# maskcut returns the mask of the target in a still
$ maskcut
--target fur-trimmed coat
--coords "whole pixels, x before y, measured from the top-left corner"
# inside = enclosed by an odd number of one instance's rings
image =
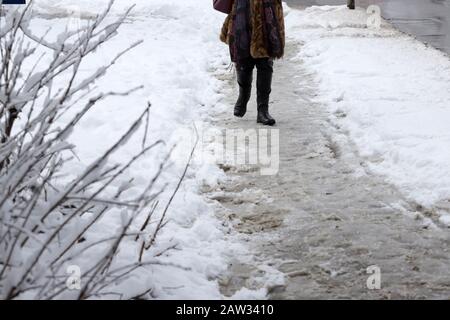
[[[253,58],[280,58],[280,56],[276,57],[271,57],[268,52],[264,39],[263,30],[263,18],[262,16],[263,4],[261,0],[250,0],[251,16],[251,27],[252,31],[251,36],[250,53]],[[280,31],[280,36],[284,54],[285,38],[285,30],[283,9],[282,4],[282,0],[272,0],[274,1],[276,17]],[[232,12],[227,17],[223,25],[220,38],[222,42],[229,44],[229,40],[231,35],[233,22],[236,10],[236,1],[233,5]]]

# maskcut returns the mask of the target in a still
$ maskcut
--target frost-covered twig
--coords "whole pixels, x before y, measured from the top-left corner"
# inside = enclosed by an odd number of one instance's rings
[[[113,291],[113,284],[123,281],[138,267],[161,263],[152,259],[145,261],[143,253],[137,254],[134,262],[124,266],[115,263],[121,248],[125,242],[141,247],[133,240],[150,237],[152,244],[163,226],[167,211],[186,173],[187,168],[160,217],[153,223],[159,197],[166,188],[166,184],[157,187],[156,183],[167,165],[170,153],[157,165],[157,170],[144,189],[129,195],[133,180],[126,177],[127,171],[139,160],[157,147],[164,145],[162,140],[147,146],[150,103],[117,141],[88,166],[68,181],[65,175],[70,158],[66,154],[75,154],[75,147],[69,140],[73,131],[79,126],[80,120],[100,102],[111,96],[127,96],[142,87],[132,88],[123,92],[99,93],[95,85],[121,57],[141,43],[136,42],[118,53],[107,63],[83,78],[79,71],[87,56],[94,54],[99,47],[114,37],[130,12],[131,8],[112,22],[107,18],[113,5],[113,1],[94,20],[75,32],[66,32],[57,37],[55,42],[48,40],[49,31],[38,37],[29,27],[32,18],[31,1],[26,7],[8,11],[0,20],[0,130],[0,298],[11,299],[24,297],[39,299],[56,298],[68,293],[66,268],[68,263],[84,263],[82,275],[85,282],[75,298],[84,299],[106,295],[123,295]],[[143,125],[144,134],[141,151],[124,163],[111,165],[109,159],[129,141]],[[123,217],[121,227],[111,233],[100,236],[94,232],[105,216],[119,214],[119,209]],[[84,256],[93,252],[96,258],[84,262]],[[67,120],[63,121],[64,114],[74,114]],[[163,252],[176,246],[167,246]],[[125,179],[121,186],[116,185]]]

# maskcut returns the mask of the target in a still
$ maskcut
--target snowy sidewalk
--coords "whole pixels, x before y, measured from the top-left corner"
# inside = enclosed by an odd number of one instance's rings
[[[393,162],[392,153],[410,152],[411,163],[424,156],[415,146],[417,135],[411,137],[407,130],[424,130],[432,128],[409,125],[410,117],[422,102],[430,109],[429,119],[441,120],[433,112],[446,106],[446,76],[438,67],[449,63],[443,55],[384,25],[380,31],[365,28],[367,16],[363,11],[352,12],[343,7],[316,7],[301,11],[287,10],[288,43],[286,59],[276,62],[271,110],[280,129],[280,173],[273,177],[265,177],[241,167],[230,168],[227,187],[210,196],[220,202],[224,212],[238,220],[237,228],[258,254],[257,262],[242,261],[233,265],[234,276],[227,282],[229,292],[251,284],[255,266],[264,263],[274,267],[286,274],[285,286],[271,287],[271,297],[285,299],[375,298],[379,299],[412,298],[448,298],[450,273],[448,266],[450,261],[448,228],[439,222],[439,217],[419,210],[404,185],[396,183],[389,170],[376,170],[389,163],[404,182],[415,178],[400,162]],[[253,102],[244,120],[236,120],[228,113],[217,123],[228,128],[257,129],[255,107]],[[381,269],[382,290],[367,290],[367,268],[374,265]],[[435,92],[417,101],[408,95],[429,82],[434,88],[420,93]],[[400,128],[406,136],[386,138]],[[378,157],[366,153],[373,148],[381,148]],[[409,148],[397,142],[412,138]],[[419,70],[417,74],[409,65],[414,56],[413,64]],[[411,59],[403,62],[400,58],[402,52]],[[432,165],[426,170],[437,170]],[[421,63],[423,59],[434,60]]]
[[[353,12],[343,7],[322,6],[309,8],[304,11],[291,11],[287,18],[288,32],[291,38],[305,43],[295,60],[305,62],[306,68],[315,74],[314,81],[320,88],[320,97],[315,100],[325,104],[332,115],[333,124],[342,128],[343,140],[347,136],[355,143],[370,172],[384,176],[388,182],[396,186],[408,199],[417,203],[439,224],[450,224],[448,213],[450,206],[450,99],[450,58],[443,53],[395,30],[383,22],[380,30],[367,28],[370,16],[361,9]]]
[[[276,177],[263,177],[252,171],[229,171],[229,180],[223,185],[224,174],[217,166],[194,160],[168,215],[169,222],[159,237],[153,254],[176,248],[157,257],[161,265],[139,269],[117,288],[127,299],[152,288],[146,298],[170,299],[222,299],[224,291],[237,298],[265,298],[268,291],[275,297],[289,298],[364,297],[430,297],[448,298],[450,273],[449,262],[448,214],[436,208],[450,206],[450,153],[449,106],[450,62],[448,57],[384,25],[380,30],[366,29],[367,15],[362,10],[350,11],[343,7],[314,7],[303,11],[287,10],[288,57],[276,64],[272,113],[277,118],[282,142],[280,172]],[[109,74],[98,84],[97,91],[118,91],[143,84],[145,88],[131,97],[118,97],[102,102],[80,124],[73,136],[78,158],[72,161],[69,173],[76,173],[119,137],[148,103],[152,103],[150,141],[167,140],[166,146],[140,162],[127,173],[136,191],[144,188],[168,152],[192,126],[193,121],[210,128],[212,120],[218,128],[255,128],[255,106],[244,120],[231,119],[234,80],[230,80],[228,50],[217,38],[224,16],[213,11],[209,0],[139,0],[133,14],[114,39],[83,66],[82,74],[89,74],[136,40],[145,42],[116,63]],[[36,0],[44,15],[34,21],[33,30],[43,35],[49,26],[55,31],[64,31],[73,0]],[[159,186],[168,185],[160,201],[168,199],[184,168],[191,145],[182,145],[170,160],[171,165],[161,178]],[[365,289],[366,267],[379,264],[386,281],[382,291],[369,292]],[[110,158],[111,163],[123,163],[140,149],[143,132],[123,146],[122,153]],[[104,218],[92,236],[106,235],[121,224],[120,211]],[[119,265],[137,258],[136,241],[129,241],[121,251]],[[77,4],[83,8],[82,18],[99,12],[99,4],[84,0]],[[284,281],[274,267],[289,275],[287,291],[281,291]],[[121,12],[130,3],[117,0],[113,14]],[[227,216],[243,234],[238,240]],[[250,243],[258,256],[254,262],[246,244]],[[97,252],[83,255],[86,263]],[[221,206],[213,207],[207,196]],[[234,258],[239,263],[229,267]]]

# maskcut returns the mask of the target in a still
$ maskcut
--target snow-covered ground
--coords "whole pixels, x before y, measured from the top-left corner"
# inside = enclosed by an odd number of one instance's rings
[[[350,11],[343,7],[323,6],[297,11],[286,8],[287,34],[290,40],[303,42],[302,50],[293,61],[302,61],[316,76],[322,92],[315,98],[327,105],[335,116],[334,120],[357,146],[372,172],[383,175],[409,197],[428,207],[450,198],[450,129],[447,124],[450,120],[450,91],[446,90],[450,82],[450,62],[447,56],[395,30],[383,22],[381,29],[367,29],[368,16],[363,10]],[[148,101],[152,104],[149,140],[165,139],[169,144],[139,162],[126,175],[134,178],[134,190],[144,188],[169,150],[186,133],[192,132],[192,125],[208,127],[210,118],[228,107],[222,104],[221,86],[226,83],[218,80],[216,75],[224,71],[229,63],[228,50],[217,38],[225,15],[212,11],[210,0],[135,0],[137,5],[117,36],[100,50],[83,67],[86,74],[103,64],[129,45],[142,39],[143,43],[118,61],[98,85],[98,91],[120,91],[143,84],[145,88],[128,97],[114,97],[104,101],[88,114],[72,137],[79,159],[72,161],[69,171],[75,173],[97,158],[99,154],[119,138],[146,106]],[[221,299],[218,280],[227,270],[231,258],[249,255],[245,247],[234,237],[232,228],[215,216],[214,207],[205,200],[200,191],[205,185],[212,189],[225,175],[214,164],[195,159],[169,213],[169,222],[159,237],[154,253],[177,244],[175,249],[158,258],[164,265],[138,269],[116,290],[124,293],[124,298],[139,294],[151,287],[153,297],[163,299]],[[79,11],[82,18],[90,17],[101,11],[108,1],[79,0],[75,4],[70,0],[35,0],[38,12],[43,15],[34,21],[33,30],[42,34],[50,27],[62,31],[67,23],[67,16]],[[167,199],[183,171],[191,145],[183,138],[183,144],[170,160],[172,164],[161,178],[159,185],[168,184],[167,192],[161,200]],[[138,132],[110,161],[122,163],[141,150],[142,132]],[[103,235],[120,225],[120,215],[104,217],[96,232]],[[131,240],[120,253],[122,263],[136,258],[136,244]],[[265,298],[267,290],[254,291],[243,289],[234,298]],[[116,0],[112,14],[119,14],[131,3],[127,0]]]
[[[367,160],[368,170],[385,176],[388,181],[396,186],[409,198],[426,207],[441,206],[450,200],[450,89],[450,59],[445,54],[395,30],[383,20],[380,28],[373,28],[373,14],[368,14],[362,9],[351,11],[344,6],[315,6],[302,11],[290,11],[287,17],[287,33],[290,39],[303,42],[302,50],[295,59],[304,63],[314,73],[321,90],[317,100],[326,104],[333,115],[333,121],[357,146],[361,155]],[[441,212],[441,222],[448,223],[448,217],[445,212]]]
[[[75,173],[98,157],[100,153],[117,140],[142,111],[148,102],[152,103],[149,140],[164,139],[168,146],[159,149],[132,167],[127,174],[128,178],[134,177],[134,191],[145,187],[172,146],[179,142],[179,131],[193,135],[193,122],[198,126],[208,126],[207,121],[219,108],[221,82],[217,80],[212,71],[220,67],[225,70],[229,60],[227,48],[217,38],[225,15],[213,11],[209,0],[139,0],[130,17],[120,29],[118,35],[99,50],[83,67],[83,72],[89,73],[113,58],[116,54],[136,41],[145,40],[142,44],[120,59],[98,85],[98,91],[122,91],[144,84],[144,89],[127,97],[113,97],[99,104],[82,122],[71,138],[77,146],[76,152],[79,159],[71,163],[69,171]],[[215,215],[213,208],[199,192],[205,184],[213,188],[223,177],[223,172],[215,165],[194,160],[168,214],[168,223],[158,238],[154,253],[176,244],[176,249],[158,258],[164,265],[139,269],[115,291],[124,293],[123,298],[134,296],[152,288],[151,296],[160,299],[222,299],[217,279],[227,271],[229,258],[248,254],[244,246],[233,240],[229,227]],[[32,27],[35,34],[43,34],[50,26],[55,34],[63,30],[67,24],[79,23],[72,16],[78,12],[82,18],[91,17],[101,12],[109,1],[72,1],[36,0],[35,11],[41,14],[39,19],[35,19]],[[168,199],[183,171],[192,145],[184,145],[188,140],[183,140],[179,150],[170,158],[171,166],[160,179],[159,185],[169,184],[162,200]],[[110,161],[122,163],[141,150],[142,132],[138,132],[135,138],[127,143]],[[111,230],[115,230],[120,224],[120,215],[104,217],[95,232],[104,237]],[[131,240],[121,251],[120,259],[123,263],[135,261],[138,250],[138,245]],[[133,3],[127,0],[117,0],[113,8],[112,15],[119,15]],[[265,290],[255,292],[244,290],[236,296],[243,298],[265,298]]]

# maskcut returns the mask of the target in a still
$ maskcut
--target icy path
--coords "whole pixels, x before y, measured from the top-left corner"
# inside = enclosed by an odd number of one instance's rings
[[[329,116],[324,106],[310,101],[318,92],[313,80],[303,65],[290,59],[301,49],[301,45],[290,40],[287,50],[287,58],[276,64],[272,109],[280,130],[280,173],[274,177],[264,177],[255,172],[231,168],[228,172],[230,180],[220,192],[210,194],[211,198],[220,202],[223,211],[232,218],[241,220],[237,228],[254,249],[259,261],[249,262],[237,261],[231,268],[231,277],[224,282],[224,292],[230,294],[244,285],[251,288],[256,265],[270,264],[286,274],[286,287],[281,286],[269,288],[272,298],[292,299],[311,298],[450,298],[450,259],[448,230],[437,227],[403,199],[399,192],[379,178],[365,172],[362,161],[351,146],[333,141],[334,133],[339,130],[328,121]],[[229,128],[257,128],[254,102],[249,113],[243,121],[233,120],[231,109],[217,124]],[[382,290],[369,291],[366,286],[366,269],[374,264],[380,267],[382,274]]]

